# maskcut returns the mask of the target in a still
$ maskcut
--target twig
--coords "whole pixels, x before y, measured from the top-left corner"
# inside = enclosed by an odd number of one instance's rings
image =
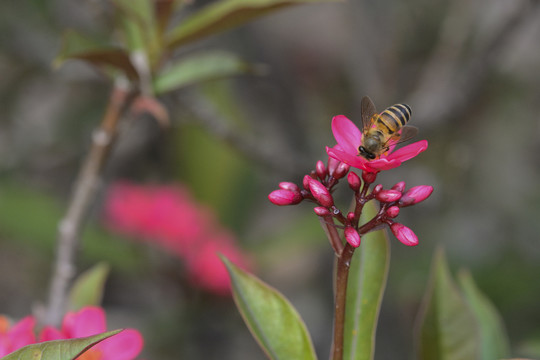
[[[54,266],[48,302],[48,307],[42,320],[42,324],[58,325],[64,313],[66,304],[69,284],[75,274],[75,255],[86,216],[99,185],[102,170],[114,141],[119,120],[133,98],[133,94],[128,88],[124,82],[118,81],[111,94],[107,108],[99,128],[95,132],[92,137],[92,146],[80,170],[66,214],[59,224],[57,242],[57,254]]]

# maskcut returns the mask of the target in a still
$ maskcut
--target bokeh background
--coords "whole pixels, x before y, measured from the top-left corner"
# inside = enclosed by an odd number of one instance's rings
[[[246,75],[199,84],[160,98],[171,113],[172,127],[163,130],[151,117],[138,116],[123,120],[119,141],[106,169],[103,186],[92,212],[78,258],[80,272],[103,260],[112,266],[103,303],[108,313],[110,327],[137,327],[146,339],[145,359],[264,359],[235,309],[232,299],[196,288],[186,277],[184,261],[160,248],[116,234],[105,226],[103,204],[109,185],[120,179],[142,184],[184,184],[199,203],[212,210],[221,226],[234,234],[238,246],[251,255],[254,273],[283,292],[299,310],[311,332],[319,357],[329,354],[332,310],[332,252],[309,203],[281,209],[269,203],[267,196],[281,180],[298,182],[320,159],[326,160],[325,145],[334,145],[330,127],[331,117],[341,113],[358,122],[360,98],[368,94],[380,109],[397,102],[406,102],[413,110],[412,124],[420,128],[420,138],[429,140],[429,150],[395,170],[378,176],[386,188],[403,179],[409,186],[428,184],[436,187],[431,199],[400,214],[400,221],[415,230],[421,242],[416,248],[407,248],[393,238],[391,267],[378,330],[376,359],[413,359],[413,325],[428,278],[431,257],[436,247],[444,247],[453,271],[466,267],[503,315],[515,356],[540,357],[540,42],[540,5],[538,1],[462,0],[352,1],[291,7],[188,47],[185,52],[207,47],[235,52],[250,62],[265,65],[264,76]],[[89,148],[91,132],[99,122],[111,88],[110,82],[84,63],[72,61],[55,70],[51,64],[59,50],[62,34],[67,29],[106,36],[113,30],[114,10],[106,0],[5,0],[0,3],[0,312],[16,318],[25,316],[46,299],[53,259],[57,225],[63,214],[81,161]],[[345,209],[349,194],[345,191],[336,195]],[[196,1],[188,7],[194,10],[210,1]]]

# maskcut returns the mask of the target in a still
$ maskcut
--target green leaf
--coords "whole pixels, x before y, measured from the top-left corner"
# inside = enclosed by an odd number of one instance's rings
[[[96,344],[108,338],[117,334],[123,330],[120,329],[99,334],[83,338],[50,341],[38,343],[26,346],[2,358],[1,360],[72,360],[77,357]]]
[[[93,39],[86,38],[80,34],[73,31],[68,31],[64,34],[62,47],[58,56],[54,61],[53,65],[58,66],[67,60],[72,59],[77,59],[86,61],[98,67],[109,66],[122,71],[127,76],[131,78],[137,78],[137,73],[131,61],[127,52],[123,49],[109,44],[105,44]]]
[[[222,255],[223,261],[227,268],[231,279],[234,300],[240,312],[252,334],[263,350],[270,359],[276,359],[287,360],[291,359],[300,360],[316,359],[312,342],[305,326],[298,313],[285,297],[277,291],[254,276],[238,268]]]
[[[102,262],[81,274],[76,280],[70,291],[69,300],[70,310],[76,311],[86,306],[99,306],[102,300],[105,282],[109,272],[110,268],[108,264]]]
[[[435,253],[431,271],[431,276],[420,313],[418,333],[418,358],[422,360],[430,360],[434,359],[443,360],[465,360],[478,359],[480,354],[480,339],[478,327],[473,314],[463,298],[450,274],[443,252],[440,250]]]
[[[185,57],[163,71],[154,79],[154,90],[156,94],[164,93],[199,82],[216,79],[248,72],[253,72],[258,69],[254,66],[249,64],[233,54],[220,51],[212,51],[189,56]]]
[[[509,343],[502,319],[494,306],[491,302],[477,287],[469,271],[461,271],[458,276],[459,283],[467,302],[472,310],[476,320],[479,325],[480,334],[481,360],[490,360],[510,357]]]
[[[390,258],[388,235],[384,229],[363,235],[360,247],[356,250],[352,260],[349,275],[347,294],[344,351],[344,359],[369,360],[374,358],[376,331],[379,313],[387,278]],[[368,221],[378,212],[371,201],[365,205],[362,216],[363,220]]]
[[[292,5],[308,3],[315,3],[325,1],[336,1],[334,0],[222,0],[210,4],[186,18],[177,26],[172,30],[166,38],[167,47],[171,48],[215,34],[240,25],[279,9]]]

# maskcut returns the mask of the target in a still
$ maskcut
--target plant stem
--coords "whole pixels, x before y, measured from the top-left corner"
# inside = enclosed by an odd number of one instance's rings
[[[341,253],[337,259],[335,285],[336,283],[335,292],[334,326],[334,331],[332,347],[332,360],[342,360],[343,356],[344,335],[344,331],[346,307],[346,295],[348,278],[351,261],[355,248],[348,243],[347,242]]]
[[[57,253],[52,276],[49,296],[48,307],[42,317],[42,324],[59,325],[64,314],[68,293],[68,286],[75,273],[75,256],[85,219],[100,182],[101,173],[114,141],[119,120],[133,98],[133,94],[124,83],[117,82],[110,96],[108,105],[99,128],[95,132],[92,137],[92,146],[79,172],[66,214],[59,224],[57,238]]]

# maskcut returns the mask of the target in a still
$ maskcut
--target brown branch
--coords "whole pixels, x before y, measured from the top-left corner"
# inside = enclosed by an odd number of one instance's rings
[[[48,307],[41,320],[43,324],[59,325],[65,311],[69,285],[75,273],[75,255],[80,239],[85,219],[97,191],[102,171],[114,142],[119,120],[133,98],[133,94],[126,85],[119,82],[114,88],[110,96],[109,103],[99,128],[95,132],[92,137],[92,146],[81,168],[76,181],[74,191],[64,217],[60,222],[58,227],[57,248],[57,254],[54,266],[48,302]]]

